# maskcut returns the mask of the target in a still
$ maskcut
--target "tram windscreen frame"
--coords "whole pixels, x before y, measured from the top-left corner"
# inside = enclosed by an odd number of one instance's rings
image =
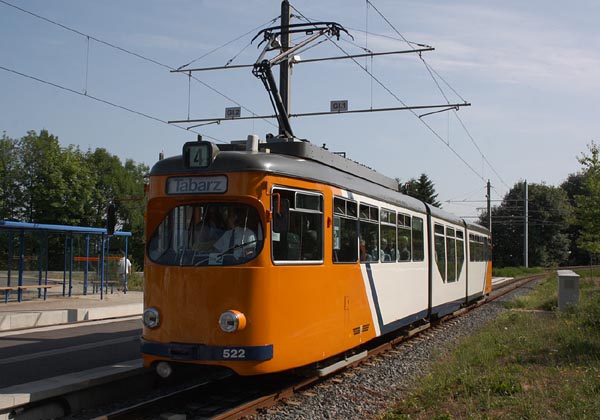
[[[150,260],[159,264],[177,266],[235,265],[245,263],[255,258],[262,250],[264,241],[263,228],[256,208],[246,204],[233,203],[204,202],[200,203],[180,205],[170,210],[165,216],[154,232],[148,244],[147,253]]]

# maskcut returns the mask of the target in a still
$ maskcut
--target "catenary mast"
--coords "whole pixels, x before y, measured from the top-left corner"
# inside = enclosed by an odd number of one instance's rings
[[[290,111],[291,96],[290,87],[290,74],[291,74],[289,58],[285,58],[280,64],[280,93],[283,105],[289,117]],[[281,49],[283,53],[288,50],[290,46],[290,36],[289,32],[290,16],[290,5],[288,0],[283,0],[281,6]],[[284,136],[285,130],[280,122],[279,127],[279,134]]]

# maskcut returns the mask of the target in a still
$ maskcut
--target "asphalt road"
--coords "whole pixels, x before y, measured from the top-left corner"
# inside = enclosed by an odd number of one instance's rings
[[[80,325],[68,328],[41,329],[23,334],[4,336],[0,337],[0,388],[21,384],[85,370],[140,358],[140,348],[141,322],[139,318],[105,323]]]

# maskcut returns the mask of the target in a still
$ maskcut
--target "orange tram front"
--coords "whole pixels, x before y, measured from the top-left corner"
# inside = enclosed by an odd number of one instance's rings
[[[161,375],[166,376],[175,362],[225,366],[242,375],[264,374],[303,366],[341,354],[389,330],[431,316],[431,259],[426,219],[428,210],[422,202],[391,192],[391,185],[375,182],[381,175],[305,142],[278,142],[257,144],[249,140],[248,145],[217,145],[202,141],[185,143],[182,155],[159,161],[151,170],[146,219],[146,242],[143,331],[141,348],[145,366],[155,366]],[[400,264],[400,251],[393,258],[395,264],[385,264],[378,254],[371,263],[364,260],[363,236],[376,233],[379,247],[383,242],[383,206],[394,210],[394,235],[387,238],[398,248],[400,242],[399,209],[414,219],[424,220],[421,239],[411,237],[411,251],[422,249],[423,259]],[[413,305],[388,323],[373,290],[376,271],[381,278],[406,270],[414,277],[410,284],[396,284],[399,294],[407,295]],[[460,306],[466,300],[483,296],[489,288],[490,264],[486,263],[477,287],[465,288],[472,296],[462,296],[455,302]],[[367,222],[359,224],[363,200],[371,210],[371,232]],[[480,237],[486,236],[485,229],[480,229]]]

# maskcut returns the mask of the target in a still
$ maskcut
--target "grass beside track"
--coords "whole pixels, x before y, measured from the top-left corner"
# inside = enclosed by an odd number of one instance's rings
[[[600,278],[590,278],[589,271],[581,271],[579,308],[563,314],[557,311],[558,288],[556,274],[545,280],[528,295],[506,304],[511,310],[489,324],[476,334],[458,344],[451,354],[440,355],[431,371],[414,390],[392,410],[382,417],[386,420],[425,419],[447,420],[454,419],[600,419]]]
[[[522,267],[505,267],[499,268],[493,267],[493,277],[510,277],[517,278],[526,276],[531,275],[543,273],[544,269],[540,267],[528,267],[530,268]]]

